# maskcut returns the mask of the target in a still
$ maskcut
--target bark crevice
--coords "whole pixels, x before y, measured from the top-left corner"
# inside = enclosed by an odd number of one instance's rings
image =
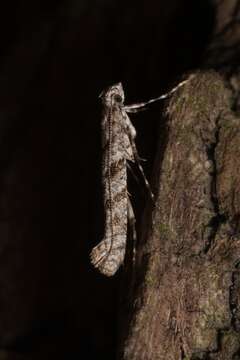
[[[217,193],[217,168],[215,152],[219,142],[219,134],[220,130],[219,125],[219,118],[216,121],[216,128],[214,136],[214,141],[208,146],[207,151],[208,160],[212,163],[212,170],[210,176],[211,176],[210,195],[211,201],[213,206],[214,214],[215,214],[210,220],[207,226],[211,229],[206,243],[203,250],[200,252],[203,254],[207,254],[210,248],[214,242],[219,228],[222,224],[226,223],[227,219],[224,214],[220,213],[220,209],[219,204]]]

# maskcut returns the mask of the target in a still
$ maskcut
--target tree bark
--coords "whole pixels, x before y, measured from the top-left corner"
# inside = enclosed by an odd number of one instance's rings
[[[165,112],[165,119],[159,130],[159,142],[153,175],[156,197],[155,206],[148,205],[145,212],[137,251],[138,257],[135,271],[137,275],[133,291],[126,301],[130,302],[131,308],[128,324],[122,330],[122,344],[119,357],[125,360],[166,360],[212,359],[217,360],[240,359],[240,180],[240,122],[238,112],[239,68],[238,70],[240,29],[238,22],[240,11],[240,1],[215,1],[216,25],[202,68],[195,72],[195,77],[182,89],[173,96]]]

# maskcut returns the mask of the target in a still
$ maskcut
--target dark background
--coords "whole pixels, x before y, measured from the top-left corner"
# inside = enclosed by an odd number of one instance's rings
[[[119,1],[114,0],[32,1],[8,1],[0,13],[0,162],[1,170],[0,191],[0,357],[31,359],[114,359],[116,347],[116,337],[121,271],[112,279],[105,279],[90,266],[89,253],[92,246],[101,240],[103,218],[101,199],[100,164],[101,160],[100,129],[101,108],[98,97],[101,90],[117,81],[122,81],[126,96],[126,103],[147,100],[166,91],[181,78],[184,72],[199,66],[214,22],[214,16],[209,1],[175,0],[161,1],[157,0]],[[158,124],[154,120],[154,115],[162,110],[159,104],[148,111],[132,118],[138,133],[138,146],[140,155],[148,160],[144,165],[146,173],[150,177],[157,137]],[[141,187],[136,186],[136,195],[139,219],[145,202]]]

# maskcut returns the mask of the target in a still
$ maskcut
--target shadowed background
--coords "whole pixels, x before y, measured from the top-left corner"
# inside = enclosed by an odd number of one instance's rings
[[[141,101],[161,94],[177,81],[184,72],[200,64],[214,19],[212,9],[207,1],[196,3],[189,0],[149,1],[95,1],[33,1],[22,2],[13,1],[6,4],[0,15],[0,164],[1,168],[0,193],[0,359],[49,359],[56,356],[60,359],[115,359],[120,273],[112,279],[106,279],[97,273],[89,264],[89,253],[92,246],[101,240],[103,218],[101,198],[100,165],[101,158],[100,131],[101,107],[97,98],[102,89],[118,81],[122,81],[125,91],[127,103]],[[133,116],[138,134],[139,155],[149,160],[143,165],[149,178],[154,155],[158,125],[153,121],[155,112],[162,110],[158,105],[152,107],[148,112]],[[139,219],[144,205],[144,197],[140,185],[136,191]]]

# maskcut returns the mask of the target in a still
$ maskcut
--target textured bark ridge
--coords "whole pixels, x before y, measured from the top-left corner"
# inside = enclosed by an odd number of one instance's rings
[[[143,236],[139,251],[139,272],[142,266],[143,277],[138,283],[134,301],[135,307],[124,346],[124,359],[138,360],[221,359],[240,359],[240,306],[239,299],[240,279],[239,275],[240,249],[239,219],[240,213],[240,122],[231,111],[231,92],[226,87],[222,78],[215,72],[196,73],[196,77],[172,98],[166,112],[166,120],[165,139],[160,139],[155,173],[156,187],[158,192],[157,201],[151,214],[143,225],[142,232]]]

